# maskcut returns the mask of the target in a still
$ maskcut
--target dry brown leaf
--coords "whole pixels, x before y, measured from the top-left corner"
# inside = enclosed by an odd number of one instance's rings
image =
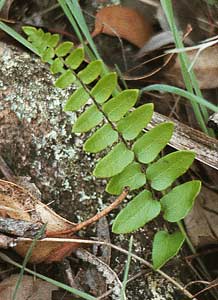
[[[196,75],[199,85],[200,89],[210,89],[218,87],[218,45],[214,45],[216,46],[206,48],[205,50],[201,51],[200,55],[197,58],[194,64],[193,69]],[[174,64],[166,71],[165,75],[173,85],[176,85],[180,87],[185,88],[184,82],[181,73],[181,69],[178,56],[177,57]],[[191,63],[196,58],[197,50],[193,50],[186,52]]]
[[[152,26],[150,22],[146,22],[143,16],[137,11],[131,8],[123,7],[119,5],[111,6],[101,9],[96,15],[95,28],[92,34],[93,37],[98,35],[101,33],[107,34],[113,36],[117,36],[126,40],[138,47],[141,48],[151,36],[152,32]]]
[[[46,300],[52,300],[52,291],[58,290],[58,288],[50,283],[47,282],[40,279],[37,279],[32,276],[26,275],[23,276],[23,277],[16,296],[16,300],[37,300],[41,299]],[[18,274],[14,274],[4,280],[0,283],[0,299],[8,300],[12,300],[13,298],[13,293],[19,276]]]
[[[201,194],[196,202],[192,210],[185,219],[185,223],[188,234],[192,242],[195,247],[200,247],[209,245],[214,244],[218,244],[218,194],[204,186],[202,188]]]
[[[31,195],[28,191],[21,187],[13,183],[6,181],[0,180],[0,205],[1,209],[0,213],[4,216],[6,215],[11,218],[23,220],[28,221],[35,223],[47,224],[46,229],[46,235],[49,235],[55,232],[68,230],[75,226],[75,224],[63,218],[57,214],[40,201]],[[47,262],[56,261],[62,260],[65,256],[69,255],[75,248],[79,247],[79,243],[67,243],[53,242],[49,241],[47,242],[43,242],[37,241],[36,245],[31,255],[30,262],[38,263],[43,261]],[[20,241],[15,248],[15,251],[22,256],[25,256],[28,249],[31,243],[30,241]]]
[[[8,209],[7,212],[8,217],[12,218],[35,222],[40,222],[43,224],[47,223],[47,233],[55,232],[72,228],[75,224],[63,218],[57,214],[51,209],[39,200],[32,196],[28,191],[21,187],[13,183],[4,180],[0,180],[0,207],[4,206]]]

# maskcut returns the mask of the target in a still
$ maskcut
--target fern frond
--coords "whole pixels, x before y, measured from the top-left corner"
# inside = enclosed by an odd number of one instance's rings
[[[172,183],[190,167],[194,159],[194,153],[189,151],[178,151],[167,155],[155,161],[161,151],[169,142],[173,132],[173,123],[162,123],[144,134],[143,130],[151,120],[153,112],[153,103],[145,104],[135,109],[133,108],[138,100],[139,90],[135,89],[126,89],[112,97],[117,85],[117,73],[109,72],[103,76],[101,72],[104,68],[102,60],[94,60],[81,70],[85,58],[83,48],[74,49],[73,42],[59,43],[60,39],[57,34],[45,33],[42,29],[26,26],[22,29],[28,35],[28,39],[40,55],[43,61],[50,63],[50,72],[59,76],[54,84],[60,88],[67,88],[73,83],[77,88],[68,99],[64,107],[64,111],[77,111],[84,109],[73,126],[72,131],[76,133],[88,132],[98,126],[97,130],[91,134],[84,144],[83,149],[88,152],[95,153],[108,149],[107,153],[95,166],[93,173],[98,178],[110,178],[106,188],[107,192],[116,195],[120,194],[124,188],[128,186],[130,191],[142,188],[146,183],[146,188],[137,195],[117,216],[113,225],[113,231],[117,233],[126,233],[137,229],[156,217],[162,209],[165,219],[170,221],[180,216],[184,217],[192,207],[195,198],[199,192],[200,188],[199,182],[182,185],[168,193],[159,201],[153,198],[152,190],[162,191],[170,187]],[[155,247],[158,239],[170,242],[179,236],[177,245],[171,253],[177,253],[177,247],[181,247],[183,240],[177,233],[171,235],[161,231],[155,240]],[[174,216],[170,206],[173,197],[182,201],[183,209],[181,214]],[[156,261],[157,249],[154,249],[154,261]],[[183,194],[186,187],[190,195]],[[89,100],[93,103],[89,106],[85,106]],[[91,82],[93,87],[89,88]]]

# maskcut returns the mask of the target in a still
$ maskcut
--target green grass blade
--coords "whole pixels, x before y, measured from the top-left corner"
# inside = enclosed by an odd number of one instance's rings
[[[67,291],[86,300],[96,300],[98,299],[86,293],[71,287],[67,286],[66,284],[62,283],[50,278],[33,271],[27,268],[24,268],[24,269],[26,272],[31,274],[54,285]],[[21,269],[23,268],[24,267],[23,266],[17,263],[10,258],[6,255],[4,253],[0,252],[0,258],[4,261],[13,265]]]
[[[66,16],[69,20],[75,31],[75,32],[81,43],[83,43],[83,38],[81,34],[78,26],[71,14],[71,13],[66,4],[66,1],[62,0],[58,0],[59,5],[61,6]]]
[[[24,259],[20,273],[14,290],[12,298],[14,300],[16,300],[16,296],[20,285],[24,274],[25,268],[29,260],[34,247],[37,241],[44,233],[46,228],[46,224],[42,226],[42,227],[34,239],[29,248]]]
[[[124,299],[125,291],[128,279],[129,269],[130,269],[131,257],[133,242],[133,236],[131,236],[130,239],[129,244],[128,255],[126,264],[125,269],[124,276],[122,284],[122,289],[121,300],[123,300]]]
[[[85,20],[79,4],[78,1],[79,0],[65,0],[71,13],[74,17],[81,30],[89,44],[94,54],[97,59],[101,59],[101,58],[94,43],[92,38]]]
[[[151,85],[142,89],[141,88],[141,92],[150,91],[161,91],[176,94],[185,98],[191,102],[195,102],[215,112],[218,112],[218,106],[215,105],[209,102],[203,98],[195,95],[189,92],[179,88],[173,86],[162,84],[153,84],[155,85]]]
[[[34,48],[36,47],[33,47],[31,43],[30,43],[18,33],[13,29],[8,26],[4,23],[0,21],[0,29],[7,33],[8,34],[24,46],[30,50],[34,53],[38,55],[40,54],[38,52],[37,49]]]
[[[2,9],[6,1],[7,0],[0,0],[0,11]]]
[[[197,80],[193,71],[193,70],[188,71],[188,68],[190,64],[188,57],[186,53],[179,53],[178,56],[180,61],[181,69],[186,88],[189,92],[194,94],[194,92],[197,96],[202,97],[201,91],[200,91]],[[172,32],[174,37],[175,43],[177,48],[183,48],[184,46],[181,38],[176,26],[174,17],[173,13],[172,4],[171,0],[161,0],[161,4],[163,8],[165,13]],[[208,113],[206,108],[198,105],[199,104],[195,102],[191,102],[196,118],[200,126],[204,132],[208,134],[208,130],[205,124],[205,122],[207,122],[208,117]]]
[[[95,57],[89,48],[84,42],[84,40],[80,31],[79,26],[78,26],[67,5],[65,0],[58,0],[59,4],[63,10],[65,14],[72,26],[75,31],[76,34],[80,42],[83,46],[86,52],[90,59],[95,59]]]

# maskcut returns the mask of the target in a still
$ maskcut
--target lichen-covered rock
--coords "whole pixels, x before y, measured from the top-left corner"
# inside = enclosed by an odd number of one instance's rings
[[[91,174],[95,162],[91,156],[84,154],[82,147],[84,140],[84,136],[71,134],[71,127],[76,117],[76,113],[64,113],[62,109],[63,105],[72,91],[72,89],[63,90],[53,87],[54,78],[50,73],[47,66],[41,63],[39,59],[30,54],[4,44],[0,42],[0,151],[4,158],[17,176],[30,176],[41,192],[43,201],[49,202],[53,200],[52,206],[58,212],[70,220],[78,222],[88,217],[86,207],[90,208],[89,214],[94,214],[98,208],[102,209],[102,200],[104,189],[104,184],[100,181],[95,181]]]

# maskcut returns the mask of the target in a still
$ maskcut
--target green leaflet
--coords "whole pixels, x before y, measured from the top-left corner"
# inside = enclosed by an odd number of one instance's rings
[[[173,189],[160,200],[162,208],[164,215],[163,214],[164,219],[170,222],[177,222],[184,218],[192,208],[194,203],[194,201],[200,191],[201,187],[201,182],[197,180],[193,180],[185,183],[178,186]]]
[[[160,231],[155,234],[155,235],[153,243],[152,254],[152,259],[154,268],[157,269],[161,268],[166,262],[177,254],[183,243],[185,239],[181,232],[176,232],[172,234],[168,234],[168,233],[164,231]]]
[[[124,187],[129,187],[131,191],[132,190],[138,189],[146,183],[146,178],[144,173],[142,173],[140,164],[135,162],[134,162],[129,165],[119,174],[111,178],[108,184],[107,185],[106,190],[108,193],[118,195],[123,191]]]
[[[64,111],[76,111],[80,109],[81,107],[85,105],[89,98],[89,94],[87,93],[83,87],[79,87],[68,99],[67,102],[64,107]]]
[[[44,45],[44,40],[45,34],[42,29],[38,29],[32,30],[32,33],[30,27],[30,26],[25,26],[23,27],[27,29],[26,30],[30,32],[30,35],[28,35],[28,41],[32,42],[32,43],[38,50],[45,50],[40,48],[41,45]],[[26,28],[28,27],[28,29]],[[38,51],[40,52],[42,51]]]
[[[45,49],[42,54],[42,58],[41,56],[43,62],[48,62],[54,57],[55,53],[54,54],[54,49],[50,47],[49,47]]]
[[[60,39],[60,38],[59,34],[52,34],[49,32],[45,33],[40,29],[37,30],[35,27],[29,26],[23,26],[22,28],[25,33],[29,36],[28,39],[33,42],[38,43],[38,45],[43,42],[45,46],[53,48],[56,47]],[[41,42],[40,40],[41,37]]]
[[[76,78],[71,71],[72,70],[68,70],[66,71],[61,75],[60,76],[56,81],[55,84],[55,86],[63,89],[69,87],[74,81],[75,83]]]
[[[94,61],[93,61],[84,69],[78,73],[78,77],[81,79],[84,84],[88,84],[92,82],[96,79],[97,79],[100,74],[101,74],[103,66],[101,60],[96,60]]]
[[[169,187],[173,182],[175,180],[180,176],[186,172],[189,167],[190,167],[194,160],[195,156],[194,152],[183,150],[185,151],[178,151],[167,155],[156,162],[152,164],[147,168],[146,175],[147,179],[151,181],[151,186],[156,190],[160,191],[165,189]]]
[[[120,120],[127,112],[129,109],[133,107],[137,100],[139,90],[135,89],[131,89],[123,91],[120,94],[110,100],[105,104],[103,106],[103,110],[107,115],[112,122]]]
[[[83,61],[84,59],[84,49],[82,48],[78,48],[76,49],[67,57],[65,61],[66,65],[73,69],[77,69]]]
[[[60,58],[56,58],[55,61],[54,59],[51,65],[50,70],[52,74],[63,73],[64,73],[64,69],[63,67],[64,65]]]
[[[22,28],[24,32],[28,35],[28,40],[34,44],[34,46],[38,48],[39,52],[41,53],[48,47],[55,48],[58,43],[60,38],[58,34],[52,34],[48,32],[46,33],[41,29],[36,29],[35,27],[29,26],[23,26]]]
[[[22,29],[27,36],[31,36],[36,35],[37,29],[35,27],[29,26],[23,26]]]
[[[48,39],[47,46],[52,48],[56,47],[60,39],[60,36],[57,34],[52,34],[50,38]]]
[[[117,216],[113,224],[112,231],[115,233],[128,233],[133,231],[143,226],[148,222],[156,217],[160,212],[160,204],[157,200],[153,200],[151,192],[145,190],[142,192],[133,199],[128,204]]]
[[[145,128],[150,121],[152,117],[153,111],[153,105],[154,104],[150,103],[149,104],[145,104],[139,107],[127,116],[123,118],[118,122],[117,127],[118,131],[122,133],[124,139],[128,140],[132,140],[137,137],[143,128]]]
[[[81,133],[86,132],[98,125],[103,119],[103,114],[100,112],[99,111],[95,105],[91,105],[84,113],[82,113],[75,123],[72,129],[72,132],[79,133]]]
[[[117,81],[117,74],[114,72],[113,72],[106,75],[98,81],[94,88],[91,90],[91,94],[95,99],[98,103],[103,103],[109,98],[116,87]]]
[[[133,146],[133,150],[137,157],[140,162],[147,164],[153,161],[157,156],[162,149],[166,146],[170,139],[173,133],[174,126],[173,123],[163,123],[158,125],[146,133],[135,142]]]
[[[114,175],[118,174],[124,170],[124,168],[132,162],[134,158],[134,153],[126,148],[126,147],[123,143],[119,143],[104,157],[98,162],[93,172],[94,176],[101,178],[105,178],[114,176]]]
[[[110,125],[109,124],[105,124],[105,125],[96,131],[85,143],[83,149],[88,152],[95,153],[99,152],[104,149],[108,146],[111,146],[118,138],[118,133],[112,129]]]
[[[74,44],[71,42],[67,42],[69,41],[65,42],[64,42],[59,45],[55,50],[55,54],[59,57],[63,57],[67,55],[73,48]]]

